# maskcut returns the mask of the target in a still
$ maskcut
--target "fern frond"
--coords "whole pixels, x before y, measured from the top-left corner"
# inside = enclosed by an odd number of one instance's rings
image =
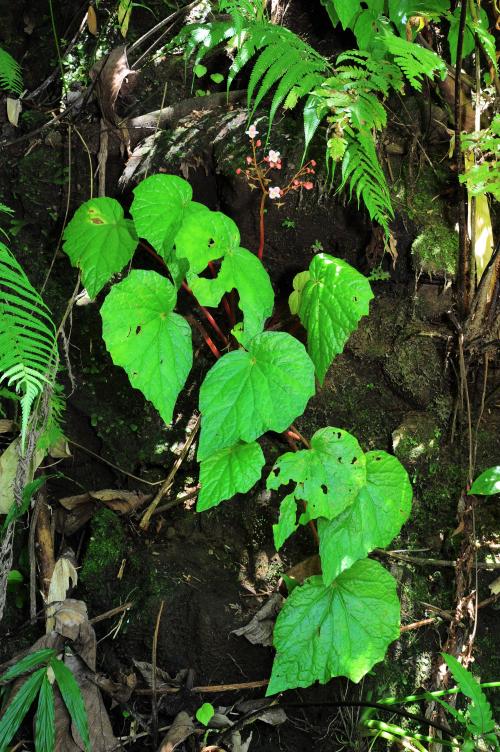
[[[428,77],[432,78],[437,71],[442,75],[446,75],[446,67],[443,61],[437,54],[420,46],[416,43],[407,41],[384,28],[384,32],[377,37],[384,45],[389,53],[393,56],[394,60],[413,87],[420,91],[422,87],[422,81],[423,77]]]
[[[5,380],[8,386],[13,386],[21,396],[22,419],[21,434],[23,445],[25,439],[28,421],[33,403],[49,380],[48,376],[54,364],[55,358],[55,329],[50,312],[40,296],[32,286],[22,268],[7,247],[0,241],[0,383]]]
[[[21,69],[17,62],[7,51],[0,47],[0,87],[6,90],[19,95],[23,92],[23,83]]]
[[[374,139],[370,131],[362,130],[356,132],[346,128],[344,133],[347,142],[346,149],[342,163],[342,180],[339,190],[343,189],[348,183],[351,197],[355,193],[359,203],[361,199],[366,207],[372,220],[377,221],[383,228],[386,234],[389,235],[389,222],[394,216],[386,179],[377,156]]]

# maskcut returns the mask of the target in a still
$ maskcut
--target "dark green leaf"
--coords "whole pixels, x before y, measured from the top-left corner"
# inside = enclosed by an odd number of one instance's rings
[[[46,674],[45,675],[40,690],[37,713],[36,715],[35,742],[36,752],[54,752],[55,746],[55,709],[53,688]]]
[[[23,683],[11,701],[5,712],[0,720],[0,750],[4,752],[20,726],[23,719],[29,710],[39,690],[46,672],[46,668],[42,668],[32,673]]]
[[[46,648],[28,654],[21,659],[7,670],[0,678],[0,682],[4,683],[9,682],[21,675],[30,671],[40,664],[42,663],[46,663],[55,656],[56,651],[52,649]]]
[[[342,675],[357,683],[377,662],[382,660],[389,644],[399,636],[399,615],[400,609],[394,578],[376,561],[366,559],[357,562],[348,570],[344,572],[329,586],[325,586],[320,576],[313,576],[291,593],[277,619],[274,631],[274,642],[277,652],[267,693],[271,695],[294,687],[306,687],[317,681],[325,685],[332,677]]]
[[[259,444],[254,442],[249,444],[238,443],[234,446],[222,449],[203,460],[200,465],[200,479],[201,489],[198,496],[197,511],[204,511],[217,505],[223,500],[232,498],[235,494],[247,492],[260,478],[265,459]]]
[[[373,451],[366,454],[366,485],[361,488],[355,501],[340,515],[332,520],[318,520],[318,530],[320,541],[320,553],[324,583],[328,585],[344,570],[350,567],[356,560],[364,558],[374,548],[387,546],[399,532],[403,524],[408,518],[411,509],[412,489],[405,469],[396,458],[384,452]]]
[[[87,712],[83,700],[80,688],[71,670],[61,661],[55,658],[49,664],[53,671],[62,697],[71,718],[76,727],[84,745],[86,751],[90,752],[90,744]]]

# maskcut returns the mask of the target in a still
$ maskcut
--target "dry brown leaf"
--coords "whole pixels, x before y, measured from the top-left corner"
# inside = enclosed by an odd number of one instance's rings
[[[96,13],[94,7],[90,4],[87,11],[87,26],[88,30],[92,35],[97,36],[98,34],[98,26]]]
[[[18,126],[19,117],[22,111],[22,107],[21,100],[7,97],[6,102],[7,116],[9,121],[14,127]]]
[[[112,490],[106,489],[101,491],[89,492],[90,498],[102,502],[109,508],[123,515],[132,513],[143,505],[152,498],[152,494],[144,494],[140,492],[120,490]]]
[[[231,632],[233,634],[246,637],[251,643],[260,645],[269,646],[273,645],[273,631],[276,617],[280,610],[284,599],[279,593],[273,593],[268,600],[254,616],[249,623],[242,627]]]
[[[172,752],[190,736],[195,732],[195,727],[192,719],[190,715],[184,711],[181,711],[176,717],[166,736],[160,746],[158,752]]]
[[[136,73],[129,68],[126,51],[126,46],[122,45],[112,50],[108,56],[96,62],[90,72],[90,77],[95,82],[95,86],[101,109],[104,118],[110,123],[117,125],[118,121],[115,108],[117,99],[123,84],[128,77],[135,77]]]
[[[321,565],[319,555],[313,555],[294,566],[287,572],[287,576],[295,580],[300,584],[301,584],[310,576],[321,574]]]
[[[0,434],[13,432],[15,425],[14,421],[6,419],[1,419],[0,422]]]
[[[72,551],[65,556],[61,556],[56,563],[52,575],[47,596],[46,629],[47,634],[55,628],[55,616],[56,605],[66,600],[67,593],[70,588],[75,587],[78,581],[78,577],[74,562],[74,556]]]
[[[153,682],[153,672],[151,663],[140,661],[133,659],[133,663],[148,686],[152,688]],[[157,687],[170,686],[175,686],[176,682],[172,679],[168,673],[157,666],[156,673]]]

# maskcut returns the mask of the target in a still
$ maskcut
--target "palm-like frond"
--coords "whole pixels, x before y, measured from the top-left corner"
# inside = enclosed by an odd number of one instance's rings
[[[5,381],[21,395],[22,421],[21,435],[24,443],[30,411],[34,401],[42,390],[55,363],[55,329],[50,312],[39,294],[32,286],[22,268],[7,247],[0,241],[0,382]]]
[[[20,66],[17,62],[7,51],[0,47],[0,87],[6,90],[14,93],[20,95],[23,89],[23,83]]]
[[[383,33],[379,37],[397,65],[414,88],[420,91],[422,87],[422,81],[424,77],[433,77],[437,71],[442,75],[446,75],[446,67],[444,63],[438,55],[432,51],[426,49],[415,43],[406,40],[385,29]]]

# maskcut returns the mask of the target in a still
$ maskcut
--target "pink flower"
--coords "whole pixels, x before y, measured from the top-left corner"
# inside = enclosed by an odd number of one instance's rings
[[[315,185],[311,182],[303,182],[302,184],[303,188],[307,190],[311,190],[314,186]]]
[[[237,168],[236,170],[236,174],[239,175],[240,175],[242,171],[241,168]]]
[[[281,189],[277,186],[273,187],[268,188],[268,194],[270,199],[277,199],[281,197]]]
[[[251,164],[252,162],[252,158],[249,156],[246,157],[246,162],[247,164]]]
[[[246,136],[247,134],[253,140],[258,133],[255,124],[252,124],[246,132]]]
[[[256,147],[260,147],[262,143],[260,139],[259,138],[256,142]]]
[[[314,160],[310,160],[310,165],[311,163],[312,167],[315,167],[316,165],[316,161]]]
[[[274,163],[276,163],[280,161],[280,152],[278,151],[270,150],[268,156],[269,162]]]

